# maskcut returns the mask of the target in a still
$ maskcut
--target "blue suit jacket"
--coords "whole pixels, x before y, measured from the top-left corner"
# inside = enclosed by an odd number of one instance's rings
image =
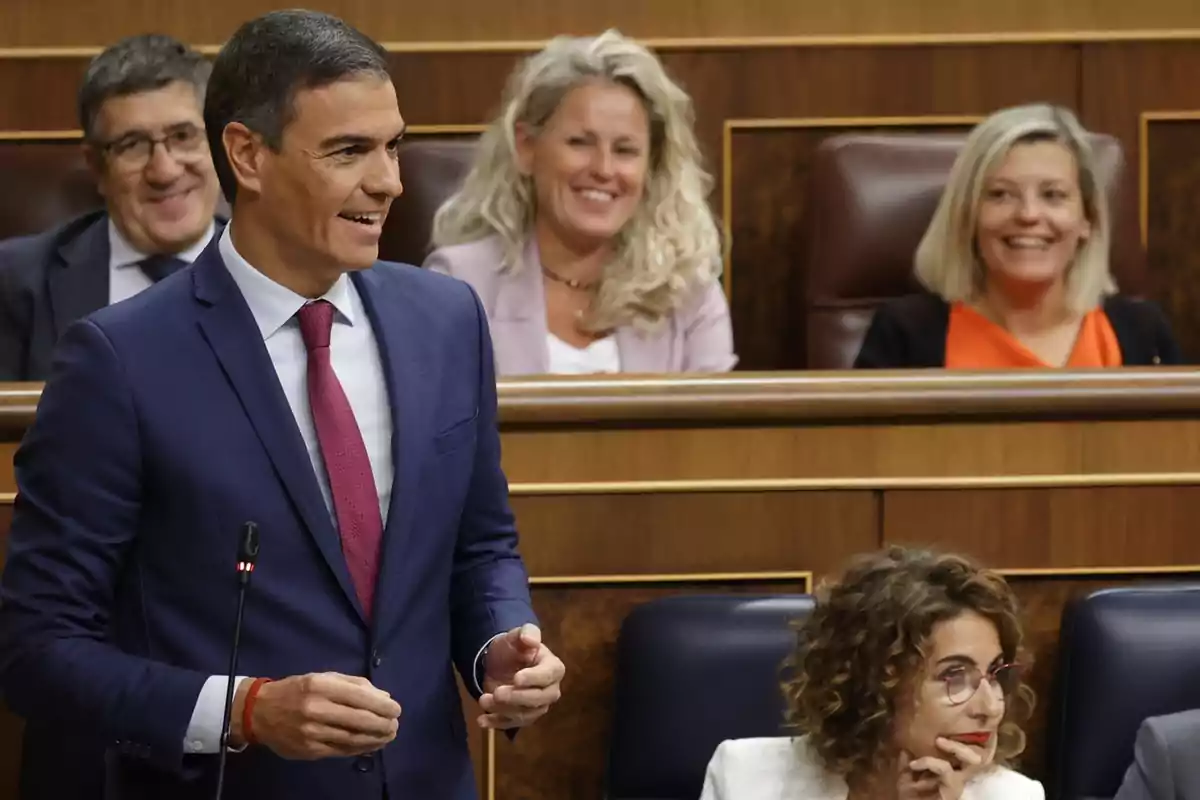
[[[368,623],[358,601],[305,447],[254,321],[214,242],[194,265],[123,303],[110,306],[71,326],[61,340],[35,421],[15,458],[18,492],[0,595],[0,690],[11,709],[26,718],[85,732],[108,743],[109,785],[118,797],[208,797],[217,757],[184,755],[182,741],[200,689],[208,675],[225,673],[236,605],[234,566],[239,528],[247,520],[259,524],[262,545],[244,620],[239,673],[273,678],[324,670],[364,675],[399,701],[403,711],[396,740],[375,757],[288,762],[259,747],[229,757],[225,797],[380,798],[386,786],[392,797],[471,799],[475,794],[453,664],[471,687],[475,652],[494,634],[534,620],[500,461],[492,351],[484,314],[472,289],[460,282],[408,266],[382,263],[352,276],[376,333],[393,412],[395,477],[372,623]]]

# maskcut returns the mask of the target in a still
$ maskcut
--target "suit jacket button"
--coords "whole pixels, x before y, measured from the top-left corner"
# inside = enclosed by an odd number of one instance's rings
[[[377,668],[381,667],[383,662],[383,658],[377,650],[373,651],[372,658],[372,663],[373,667]]]
[[[356,758],[354,762],[354,766],[355,770],[361,773],[367,773],[372,771],[374,767],[374,760],[371,756],[363,755]]]

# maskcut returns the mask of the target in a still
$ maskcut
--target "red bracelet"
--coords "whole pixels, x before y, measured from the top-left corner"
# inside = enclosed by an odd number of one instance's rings
[[[245,698],[242,719],[243,728],[242,735],[247,744],[256,744],[256,739],[253,733],[252,720],[253,709],[259,692],[263,685],[272,681],[268,678],[256,678],[252,683]]]

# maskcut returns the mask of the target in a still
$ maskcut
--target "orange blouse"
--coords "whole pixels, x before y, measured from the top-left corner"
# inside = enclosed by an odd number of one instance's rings
[[[1050,367],[1006,330],[967,305],[959,302],[951,306],[946,345],[945,368],[972,369],[1043,368]],[[1100,309],[1094,309],[1084,317],[1073,349],[1065,367],[1076,368],[1119,367],[1123,362],[1119,344],[1106,314]]]

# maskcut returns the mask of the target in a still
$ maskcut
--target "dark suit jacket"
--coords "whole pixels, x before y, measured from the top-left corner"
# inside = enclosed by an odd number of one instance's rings
[[[1114,800],[1200,800],[1200,733],[1200,709],[1145,719],[1139,729],[1135,743],[1134,760],[1127,772]]]
[[[102,210],[85,214],[45,233],[0,241],[0,381],[42,381],[48,371],[54,343],[72,321],[106,305],[109,299],[107,214]],[[103,790],[103,750],[86,738],[34,723],[27,723],[23,735],[19,794],[22,800],[91,800]],[[64,762],[73,766],[64,770]]]
[[[453,665],[472,687],[475,654],[492,635],[535,620],[501,466],[491,343],[481,303],[467,284],[414,267],[384,263],[352,276],[376,333],[393,415],[395,474],[372,622],[363,614],[304,444],[254,319],[213,243],[194,265],[124,302],[106,307],[68,328],[58,347],[36,418],[15,458],[18,491],[0,594],[0,693],[19,716],[94,735],[108,744],[110,789],[117,798],[208,798],[212,793],[216,757],[184,755],[182,740],[206,676],[225,673],[236,604],[234,567],[239,527],[249,519],[259,524],[262,545],[242,632],[239,672],[271,678],[324,670],[364,675],[399,701],[404,711],[396,741],[375,756],[307,762],[285,761],[260,746],[230,757],[224,797],[233,800],[285,797],[379,800],[380,796],[469,800],[476,794]]]
[[[110,297],[108,215],[102,209],[79,216],[47,232],[0,241],[0,381],[43,381],[48,374],[55,343],[71,323],[107,305]],[[79,737],[32,722],[26,725],[23,737],[20,794],[22,800],[90,800],[98,796],[103,784],[103,749]],[[72,764],[72,769],[62,769],[63,762]]]
[[[910,368],[940,368],[945,366],[945,350],[951,305],[933,293],[918,293],[886,302],[876,311],[853,368],[903,369]],[[1175,365],[1183,363],[1183,356],[1163,312],[1152,302],[1115,295],[1106,298],[1103,307],[1115,334],[1125,366]]]
[[[98,210],[83,215],[47,232],[0,241],[0,381],[43,381],[48,373],[55,344],[71,323],[109,304],[109,268],[108,213]],[[218,232],[226,220],[217,218]]]

